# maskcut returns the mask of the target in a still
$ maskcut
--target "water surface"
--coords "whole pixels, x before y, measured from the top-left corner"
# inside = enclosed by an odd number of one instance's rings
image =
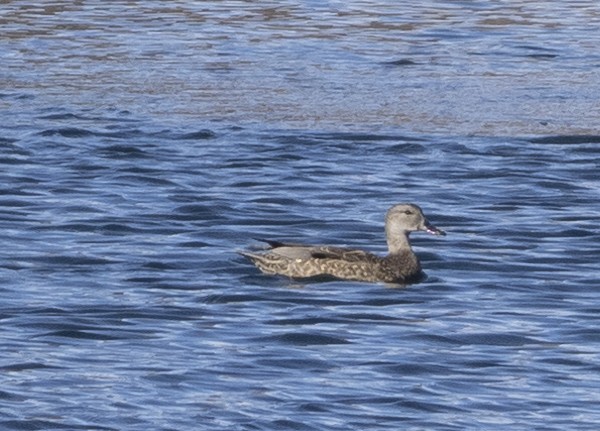
[[[405,7],[391,2],[227,2],[88,2],[84,4],[4,2],[0,22],[3,28],[0,81],[0,228],[4,239],[0,256],[0,425],[6,430],[275,430],[466,430],[596,430],[600,422],[598,228],[600,138],[597,132],[598,39],[598,10],[593,2],[560,3],[427,2]],[[413,234],[413,243],[428,276],[424,282],[404,287],[337,281],[309,283],[262,275],[234,251],[256,244],[259,237],[355,246],[384,254],[383,213],[395,202],[419,203],[433,224],[449,232],[445,239]]]

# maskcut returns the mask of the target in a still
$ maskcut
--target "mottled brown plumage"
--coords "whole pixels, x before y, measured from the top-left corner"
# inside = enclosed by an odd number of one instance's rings
[[[370,282],[407,283],[417,281],[422,275],[421,265],[418,258],[412,250],[409,239],[410,232],[423,231],[437,235],[445,235],[445,233],[429,223],[418,206],[413,204],[398,204],[387,210],[385,227],[389,255],[381,257],[365,251],[339,247],[290,244],[267,240],[270,249],[260,252],[243,252],[239,253],[248,258],[264,273],[285,275],[294,278],[303,278],[319,276],[331,276],[341,279]]]

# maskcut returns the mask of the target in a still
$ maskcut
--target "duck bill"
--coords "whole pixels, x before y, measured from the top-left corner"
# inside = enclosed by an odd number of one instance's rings
[[[440,236],[445,236],[446,232],[434,226],[427,221],[426,221],[424,225],[424,229],[423,230],[430,234]]]

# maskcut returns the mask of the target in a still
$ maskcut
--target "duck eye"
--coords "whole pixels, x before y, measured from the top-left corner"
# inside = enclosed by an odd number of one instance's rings
[[[403,212],[407,215],[411,215],[414,213],[410,210],[406,210]]]

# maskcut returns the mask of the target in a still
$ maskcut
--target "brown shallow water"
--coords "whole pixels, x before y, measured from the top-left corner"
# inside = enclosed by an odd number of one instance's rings
[[[56,106],[99,107],[142,106],[150,114],[172,120],[173,116],[190,121],[225,121],[266,124],[278,127],[329,129],[400,127],[416,132],[484,135],[587,134],[597,132],[600,57],[598,53],[600,14],[594,2],[539,3],[523,2],[420,2],[414,5],[399,5],[395,2],[171,2],[164,4],[141,2],[85,2],[52,2],[37,6],[22,2],[2,2],[2,73],[0,83],[6,92],[43,93],[45,103]]]

